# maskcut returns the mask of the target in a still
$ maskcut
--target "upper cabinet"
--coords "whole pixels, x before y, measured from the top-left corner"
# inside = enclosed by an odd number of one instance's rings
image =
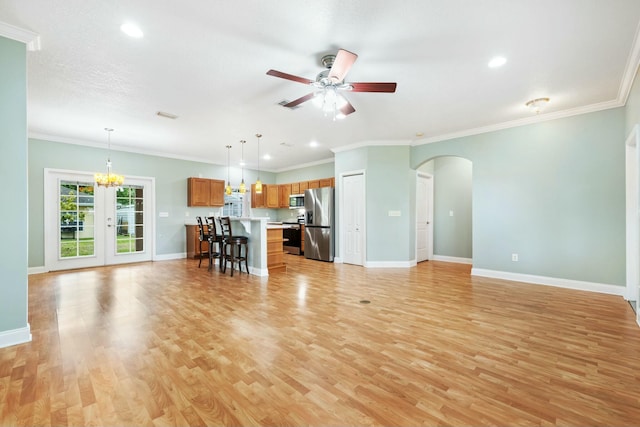
[[[262,184],[262,194],[255,194],[255,183],[251,187],[251,204],[252,208],[289,208],[289,195],[303,194],[305,190],[312,188],[330,187],[334,187],[334,178],[325,178],[323,179],[297,182],[286,184]],[[224,192],[224,181],[222,181],[223,190]]]
[[[291,188],[292,184],[280,184],[279,187],[279,208],[288,208],[289,206],[289,197],[292,193]]]
[[[224,205],[224,196],[225,180],[220,180],[190,177],[192,178],[188,178],[188,206],[213,206],[218,207]]]

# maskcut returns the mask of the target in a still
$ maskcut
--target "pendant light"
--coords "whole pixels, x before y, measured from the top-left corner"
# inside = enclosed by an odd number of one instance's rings
[[[256,136],[258,139],[258,177],[255,184],[255,190],[256,194],[261,194],[262,192],[262,183],[260,180],[260,140],[262,136],[259,132]]]
[[[239,187],[239,191],[241,195],[246,193],[246,185],[244,179],[244,144],[246,143],[245,139],[240,141],[241,147],[241,170],[242,178],[241,183]]]
[[[232,189],[230,183],[230,149],[233,147],[230,145],[226,145],[227,151],[228,151],[227,155],[228,159],[228,168],[227,173],[228,177],[227,181],[227,185],[225,189],[225,193],[228,195],[232,195]]]
[[[120,187],[124,182],[124,176],[111,173],[110,147],[110,134],[115,129],[109,128],[103,128],[108,134],[108,157],[106,165],[107,165],[107,174],[97,173],[94,176],[94,180],[98,186],[107,187]]]

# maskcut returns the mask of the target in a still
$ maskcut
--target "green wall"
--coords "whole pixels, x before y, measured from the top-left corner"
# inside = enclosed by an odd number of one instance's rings
[[[27,274],[27,260],[28,256],[27,239],[27,214],[29,210],[27,195],[27,113],[26,48],[25,44],[0,37],[0,175],[4,183],[3,188],[4,207],[0,212],[0,222],[3,226],[2,239],[3,243],[0,247],[0,333],[28,327]]]
[[[413,147],[411,161],[413,168],[432,158],[450,155],[467,158],[473,162],[473,264],[475,268],[619,285],[625,285],[625,203],[624,150],[625,108],[617,108],[547,122]],[[519,253],[519,262],[511,262],[511,253]]]
[[[184,253],[186,249],[185,221],[195,221],[195,216],[206,215],[218,208],[207,208],[187,207],[187,177],[198,176],[227,180],[227,170],[225,166],[132,153],[113,151],[111,157],[114,172],[133,176],[154,177],[156,190],[155,196],[156,208],[155,216],[156,226],[156,252],[158,256]],[[29,201],[31,208],[29,218],[29,267],[40,267],[44,265],[44,168],[94,172],[106,169],[107,150],[77,145],[31,139],[29,143]],[[275,183],[275,174],[261,171],[260,176],[264,183]],[[245,170],[245,182],[252,183],[258,177],[254,170]],[[240,183],[240,171],[232,169],[231,179],[232,183]],[[254,216],[266,215],[265,210],[256,210]],[[169,217],[158,217],[159,212],[167,212]],[[115,131],[112,139],[118,138]],[[185,215],[188,211],[189,217]]]
[[[333,177],[334,175],[334,162],[330,161],[322,164],[299,168],[278,173],[276,177],[276,183],[281,184],[324,178]]]

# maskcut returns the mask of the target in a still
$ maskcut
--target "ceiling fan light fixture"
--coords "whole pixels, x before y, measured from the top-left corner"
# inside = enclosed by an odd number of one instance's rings
[[[129,36],[133,38],[141,38],[145,35],[144,34],[140,28],[136,25],[130,22],[126,22],[122,24],[120,28],[122,32]]]

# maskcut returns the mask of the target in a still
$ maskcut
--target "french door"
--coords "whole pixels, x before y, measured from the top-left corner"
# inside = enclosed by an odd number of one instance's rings
[[[126,178],[124,186],[116,188],[106,188],[95,185],[92,174],[80,172],[45,170],[45,269],[50,270],[59,270],[152,260],[153,200],[153,178]]]

